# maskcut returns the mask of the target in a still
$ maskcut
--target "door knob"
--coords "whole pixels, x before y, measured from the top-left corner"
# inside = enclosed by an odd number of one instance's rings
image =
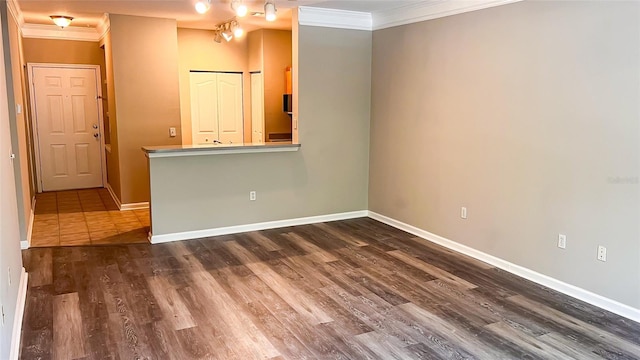
[[[97,124],[93,124],[92,128],[93,126],[93,129],[98,129],[98,125]]]
[[[99,137],[99,133],[95,133],[93,134],[94,138],[98,138]]]

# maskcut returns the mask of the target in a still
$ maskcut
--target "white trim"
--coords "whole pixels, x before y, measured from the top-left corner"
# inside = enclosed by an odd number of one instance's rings
[[[325,222],[350,219],[363,217],[367,217],[369,212],[365,210],[357,211],[324,215],[290,219],[266,222],[240,225],[200,230],[175,233],[158,235],[150,234],[150,240],[152,244],[156,244],[184,240],[231,234],[277,228],[302,225]]]
[[[24,17],[19,5],[17,1],[15,0],[7,0],[7,7],[10,14],[12,15],[16,22],[18,26],[19,31],[21,31],[21,28],[24,24]]]
[[[373,23],[372,30],[377,30],[402,25],[424,21],[478,10],[518,2],[523,0],[447,0],[443,1],[425,1],[379,12],[372,13]]]
[[[36,199],[35,195],[32,199],[29,223],[27,231],[27,236],[26,240],[22,240],[21,243],[21,248],[22,250],[27,249],[30,247],[30,243],[31,241],[34,222],[35,216],[35,211]]]
[[[102,83],[100,65],[76,64],[35,63],[27,63],[27,75],[30,92],[30,103],[35,104],[35,95],[34,77],[33,72],[34,68],[54,68],[77,69],[93,69],[96,77],[96,85],[97,105],[100,140],[100,149],[99,149],[101,160],[102,182],[103,187],[107,182],[107,172],[105,146],[104,125],[102,98]],[[31,105],[31,111],[32,141],[34,149],[34,153],[36,172],[35,176],[37,189],[39,193],[43,191],[42,186],[42,178],[40,160],[39,136],[36,112],[36,107]]]
[[[107,183],[105,187],[108,191],[120,211],[127,211],[132,210],[145,209],[149,208],[149,202],[145,202],[133,203],[122,204],[116,195],[109,183]]]
[[[17,360],[20,353],[20,345],[22,325],[25,307],[28,281],[28,274],[23,266],[21,273],[16,306],[11,344],[10,357],[11,360]]]
[[[177,157],[192,156],[215,155],[235,154],[254,153],[288,152],[294,152],[300,150],[300,144],[278,144],[274,145],[262,145],[258,146],[248,145],[229,146],[225,145],[195,146],[191,149],[187,148],[183,148],[173,149],[169,148],[162,150],[153,150],[152,147],[147,148],[143,148],[148,158],[156,158]]]
[[[149,207],[149,202],[138,202],[140,203],[135,203],[121,204],[120,209],[121,211],[125,211],[143,209],[148,209]]]
[[[300,25],[346,29],[363,30],[371,31],[373,22],[372,21],[372,13],[341,10],[325,8],[318,8],[314,7],[300,6],[298,9],[298,21]]]
[[[106,12],[98,23],[96,27],[96,30],[98,34],[101,45],[103,45],[102,42],[105,36],[110,29],[110,21],[109,14],[107,13]]]
[[[118,209],[121,209],[122,204],[116,195],[109,183],[108,182],[105,186],[105,187],[108,191],[116,205],[117,205]]]
[[[516,275],[565,294],[611,312],[635,321],[640,323],[640,310],[589,291],[515,264],[464,245],[386,216],[370,211],[369,212],[369,217],[437,244],[487,263]]]
[[[81,27],[75,26],[69,26],[63,29],[55,25],[37,24],[31,24],[27,23],[21,26],[22,33],[24,38],[32,38],[51,39],[66,40],[85,41],[98,42],[100,39],[100,35],[96,28]]]

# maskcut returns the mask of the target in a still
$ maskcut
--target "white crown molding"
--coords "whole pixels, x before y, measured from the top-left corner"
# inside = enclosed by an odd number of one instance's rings
[[[475,249],[394,219],[369,210],[369,217],[376,220],[424,239],[489,264],[506,271],[585,302],[598,307],[635,321],[640,323],[640,309],[635,308],[592,292],[537,272],[533,270],[514,264],[505,260],[488,254]]]
[[[300,25],[335,28],[372,31],[372,16],[370,13],[321,8],[302,6],[298,8],[298,21]]]
[[[110,21],[109,14],[105,13],[99,22],[96,27],[96,31],[98,32],[99,36],[99,40],[102,41],[102,40],[110,29]]]
[[[62,40],[91,41],[96,42],[100,40],[100,35],[96,29],[94,28],[79,27],[69,26],[63,29],[55,25],[31,24],[26,23],[21,27],[23,36],[25,38],[57,39]]]
[[[19,29],[24,25],[24,17],[18,3],[17,4],[17,0],[7,0],[7,7],[9,12],[13,17],[15,19]]]
[[[377,30],[397,26],[429,20],[483,9],[518,2],[523,0],[430,0],[411,4],[381,12],[376,12],[372,14],[373,22],[372,30]]]

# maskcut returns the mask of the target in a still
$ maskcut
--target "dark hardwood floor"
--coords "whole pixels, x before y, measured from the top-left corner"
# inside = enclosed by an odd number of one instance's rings
[[[640,357],[640,324],[630,321],[369,219],[359,219],[156,245],[147,244],[29,249],[22,254],[30,276],[21,347],[21,359],[459,359],[634,359]]]

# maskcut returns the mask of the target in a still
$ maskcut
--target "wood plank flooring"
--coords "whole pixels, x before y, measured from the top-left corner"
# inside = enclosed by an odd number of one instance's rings
[[[30,275],[21,346],[21,359],[572,359],[640,359],[640,325],[505,272],[367,218],[358,219],[155,245],[144,244],[30,249],[23,252],[25,266]]]

